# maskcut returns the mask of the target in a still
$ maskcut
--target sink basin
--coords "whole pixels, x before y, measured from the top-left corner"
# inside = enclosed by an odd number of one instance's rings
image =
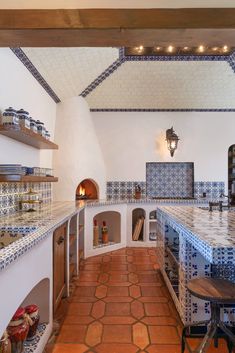
[[[0,228],[0,249],[2,249],[14,242],[27,235],[31,233],[37,229],[36,227],[19,227],[21,228],[13,227],[2,227],[4,228]]]

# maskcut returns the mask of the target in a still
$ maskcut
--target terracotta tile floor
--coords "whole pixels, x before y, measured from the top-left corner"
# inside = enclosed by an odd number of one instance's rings
[[[56,343],[46,350],[55,353],[82,353],[86,352],[109,353],[139,353],[143,352],[154,353],[180,353],[180,334],[182,325],[163,280],[158,270],[154,270],[153,265],[157,263],[154,249],[134,248],[126,248],[103,255],[87,259],[81,263],[80,276],[76,281],[76,288],[70,300]],[[211,349],[208,351],[221,353],[226,352],[226,347],[221,341],[219,349]],[[194,339],[191,344],[196,344]]]

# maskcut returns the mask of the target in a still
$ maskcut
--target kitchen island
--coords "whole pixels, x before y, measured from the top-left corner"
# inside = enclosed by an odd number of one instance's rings
[[[157,210],[157,250],[160,268],[169,290],[182,320],[186,324],[209,319],[210,317],[210,307],[209,303],[190,295],[186,287],[189,280],[198,277],[216,277],[227,279],[235,283],[235,210],[228,210],[221,212],[217,211],[209,212],[206,208],[200,207],[176,207],[172,206],[164,207],[159,206]],[[231,306],[227,306],[220,311],[224,321],[228,324],[235,324],[235,307]]]

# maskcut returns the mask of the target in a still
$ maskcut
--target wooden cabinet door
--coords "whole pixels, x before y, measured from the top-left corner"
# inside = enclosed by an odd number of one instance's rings
[[[54,231],[53,240],[53,292],[54,312],[55,312],[59,304],[64,293],[66,281],[66,270],[65,272],[66,264],[66,224],[64,224],[58,228]]]

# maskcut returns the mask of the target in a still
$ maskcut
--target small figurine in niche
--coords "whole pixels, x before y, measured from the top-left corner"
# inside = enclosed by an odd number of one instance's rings
[[[102,242],[103,244],[107,244],[109,242],[108,229],[108,228],[105,221],[103,221],[103,224],[101,228],[102,238]]]
[[[135,187],[135,196],[134,194],[135,199],[140,199],[141,197],[141,188],[139,184],[136,184]]]

